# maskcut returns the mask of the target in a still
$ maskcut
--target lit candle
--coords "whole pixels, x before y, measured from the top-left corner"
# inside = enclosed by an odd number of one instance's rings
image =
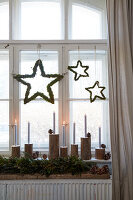
[[[101,127],[99,127],[99,148],[101,148]]]
[[[65,121],[63,121],[63,126],[62,124],[63,130],[63,148],[65,145]]]
[[[55,112],[53,112],[53,132],[55,135]]]
[[[30,122],[28,122],[28,144],[30,144]]]
[[[84,119],[85,131],[85,137],[87,137],[87,117],[85,113]]]
[[[17,146],[17,121],[15,119],[15,126],[14,124],[15,130],[15,146]]]
[[[73,144],[75,144],[75,121],[73,124]]]

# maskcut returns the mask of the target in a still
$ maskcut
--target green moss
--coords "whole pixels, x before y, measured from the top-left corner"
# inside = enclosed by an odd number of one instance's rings
[[[39,60],[41,59],[37,60],[33,68],[33,73],[31,74],[27,74],[23,75],[19,74],[13,76],[14,80],[15,79],[22,84],[26,85],[27,87],[25,94],[24,103],[25,104],[30,102],[31,101],[35,100],[38,96],[42,98],[46,101],[50,103],[54,104],[54,95],[51,87],[56,83],[62,80],[64,76],[59,74],[47,74],[45,73],[43,64],[41,60]],[[47,91],[49,95],[47,96],[44,94],[40,92],[38,92],[38,91],[31,96],[30,95],[30,91],[32,87],[32,85],[30,83],[26,82],[26,79],[29,78],[34,78],[36,75],[38,67],[39,69],[40,67],[41,75],[44,78],[54,78],[54,80],[53,80],[46,86],[47,90]]]
[[[83,172],[89,171],[93,164],[91,163],[87,163],[80,159],[75,157],[62,158],[47,160],[35,160],[31,158],[23,158],[25,157],[17,158],[8,158],[8,159],[1,156],[0,157],[0,173],[7,174],[17,174],[15,173],[24,174],[32,174],[39,173],[39,174],[48,176],[52,174],[63,174],[70,173],[74,175],[75,174],[80,174]]]

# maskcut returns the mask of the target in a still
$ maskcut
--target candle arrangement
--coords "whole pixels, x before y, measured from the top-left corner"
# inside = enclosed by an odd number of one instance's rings
[[[53,132],[55,135],[55,112],[53,112]]]
[[[15,135],[14,139],[15,137],[15,143],[14,141],[16,147],[17,145],[17,121],[15,119],[14,129],[15,127]]]
[[[15,119],[15,122],[13,126],[14,128],[14,145],[12,147],[12,157],[20,157],[20,145],[16,145],[18,144],[17,141],[17,122]]]
[[[30,144],[30,122],[28,122],[28,144],[25,144],[25,157],[32,157],[33,153],[33,144]]]
[[[30,122],[28,122],[28,144],[30,144]]]
[[[79,145],[75,144],[75,136],[76,130],[75,132],[76,128],[76,125],[74,121],[73,126],[73,144],[71,144],[71,156],[75,156],[78,157],[78,146]]]
[[[99,127],[99,148],[101,148],[101,127]]]
[[[85,128],[85,137],[87,137],[87,116],[85,114],[84,118]]]
[[[55,134],[55,112],[53,112],[53,130],[51,129],[48,131],[49,135],[49,159],[54,159],[59,157],[59,134]]]
[[[56,134],[55,127],[55,121],[56,115],[55,117],[55,112],[53,112],[53,130],[51,129],[50,128],[48,132],[49,134],[49,153],[48,158],[51,159],[55,159],[59,157],[59,134]],[[91,158],[91,134],[88,132],[87,134],[87,116],[85,113],[84,118],[84,133],[85,137],[81,137],[81,159],[84,160],[90,160]],[[105,149],[106,147],[103,143],[101,146],[101,128],[100,126],[98,130],[99,144],[99,148],[96,148],[95,151],[95,158],[98,159],[108,159],[110,158],[110,154],[105,154]],[[60,157],[68,157],[68,148],[66,145],[66,125],[67,125],[65,121],[63,121],[62,126],[62,146],[60,146]],[[14,128],[14,144],[12,147],[12,157],[20,157],[20,145],[18,145],[17,132],[18,127],[17,126],[17,122],[15,119],[15,122],[13,126]],[[33,157],[33,144],[30,143],[30,130],[31,126],[29,121],[27,131],[28,132],[27,139],[27,144],[25,144],[25,157]],[[74,121],[73,126],[73,132],[72,136],[73,136],[72,140],[71,149],[71,156],[79,157],[78,156],[78,144],[76,144],[76,124]],[[46,157],[46,156],[47,155],[43,156]]]
[[[99,160],[104,159],[105,153],[105,148],[101,148],[101,127],[99,127],[99,148],[96,148],[95,151],[95,158],[97,159],[101,159]]]
[[[65,128],[66,124],[64,120],[63,122],[62,127],[62,137],[63,141],[62,142],[63,144],[60,148],[60,157],[67,157],[68,155],[68,147],[64,145],[66,145],[66,139]]]

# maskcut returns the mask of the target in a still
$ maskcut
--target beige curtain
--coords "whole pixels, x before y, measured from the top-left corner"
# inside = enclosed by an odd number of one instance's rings
[[[112,177],[113,183],[113,200],[133,200],[133,0],[106,0],[107,6],[108,32],[109,52],[109,79],[110,111],[110,120],[112,156],[112,165],[113,173]]]

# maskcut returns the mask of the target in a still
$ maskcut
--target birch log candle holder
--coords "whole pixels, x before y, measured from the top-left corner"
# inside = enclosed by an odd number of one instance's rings
[[[13,145],[12,148],[12,157],[16,157],[19,158],[20,156],[20,145]]]
[[[105,148],[98,148],[96,149],[95,150],[95,157],[96,159],[100,159],[100,160],[104,159],[105,152]]]
[[[59,157],[59,134],[49,134],[49,159],[54,159]]]
[[[81,159],[84,160],[90,160],[91,158],[91,136],[87,137],[81,138]]]
[[[25,144],[25,157],[32,157],[33,153],[33,144]]]
[[[71,156],[75,156],[78,157],[78,145],[76,144],[71,144]]]
[[[60,157],[68,157],[68,147],[66,146],[61,146],[60,149]]]

